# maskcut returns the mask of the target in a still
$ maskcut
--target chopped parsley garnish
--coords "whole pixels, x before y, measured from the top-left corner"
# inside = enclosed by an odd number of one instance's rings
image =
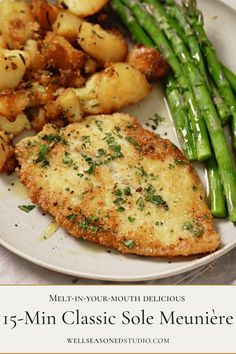
[[[88,223],[87,219],[86,219],[81,223],[79,225],[83,230],[87,230],[87,229],[89,225],[89,221]]]
[[[97,153],[98,151],[98,156],[101,157],[105,155],[106,155],[106,151],[103,149],[102,148],[98,149]]]
[[[123,189],[124,194],[127,196],[131,196],[132,195],[130,187],[127,186],[127,187]]]
[[[156,190],[155,189],[152,185],[149,185],[145,190],[145,200],[150,201]]]
[[[76,214],[71,214],[65,217],[70,221],[73,222],[76,217]]]
[[[99,221],[99,217],[95,216],[91,216],[87,218],[89,221],[90,222],[95,222]]]
[[[40,148],[37,159],[36,158],[35,163],[42,163],[43,166],[47,166],[49,165],[49,161],[46,158],[46,156],[50,150],[50,147],[48,145],[44,144],[40,146]]]
[[[155,128],[159,126],[159,124],[163,122],[163,121],[166,119],[157,113],[155,113],[153,117],[149,118],[149,120],[153,122],[155,126]]]
[[[99,130],[102,131],[103,131],[102,126],[103,128],[103,122],[99,120],[96,120],[95,123]]]
[[[54,133],[47,135],[47,134],[42,137],[42,139],[48,141],[50,143],[61,143],[65,145],[69,144],[68,143],[64,138],[57,134],[53,134]]]
[[[142,150],[142,148],[140,144],[132,137],[130,136],[128,136],[124,139],[127,141],[134,146],[135,146],[136,149],[141,150]]]
[[[98,231],[98,227],[97,225],[93,225],[93,223],[99,221],[99,218],[96,216],[88,216],[90,217],[85,217],[85,220],[83,222],[79,223],[78,224],[81,229],[86,230],[90,230],[94,232],[97,232]]]
[[[136,202],[137,206],[138,204],[138,209],[142,211],[143,210],[145,205],[144,200],[141,196]]]
[[[82,145],[85,147],[87,146],[85,145],[91,143],[90,138],[90,136],[83,136],[82,135],[81,140],[83,143]]]
[[[89,164],[91,164],[93,161],[91,157],[84,155],[82,155],[85,161]]]
[[[120,189],[116,189],[114,192],[114,196],[115,195],[119,197],[122,195],[122,191]]]
[[[71,154],[65,151],[64,155],[63,160],[62,160],[64,164],[68,165],[69,167],[72,166],[73,162],[72,157],[71,159]]]
[[[92,163],[89,168],[90,169],[83,171],[86,173],[90,175],[95,174],[96,167],[96,163],[94,162],[92,162]]]
[[[125,202],[126,201],[122,198],[120,197],[116,199],[112,202],[116,205],[124,204]]]
[[[121,147],[115,140],[114,135],[113,137],[111,133],[106,133],[106,137],[105,140],[110,149],[117,153],[118,153],[117,157],[123,157],[123,154],[121,152]]]
[[[143,166],[135,168],[137,169],[136,174],[137,175],[143,177],[143,176],[147,177],[148,175],[144,169]]]
[[[170,209],[169,208],[167,204],[164,200],[160,195],[155,195],[154,193],[156,192],[155,188],[151,185],[149,185],[145,190],[145,200],[151,202],[151,203],[162,207],[166,210]]]
[[[156,205],[161,206],[166,210],[170,209],[169,208],[167,204],[164,200],[160,195],[153,195],[150,200],[150,202]]]
[[[18,208],[23,211],[27,213],[28,213],[33,210],[36,206],[34,205],[18,205]]]
[[[191,233],[196,237],[198,237],[202,235],[204,231],[204,227],[200,225],[199,225],[198,221],[194,220],[191,222],[187,222],[183,225],[182,229],[185,230],[189,231]]]
[[[133,223],[136,219],[130,216],[128,217],[128,221],[132,223],[132,221]]]
[[[125,208],[121,206],[120,206],[115,210],[118,212],[124,212],[125,210]]]
[[[88,170],[85,170],[84,173],[86,173],[90,175],[93,174],[95,174],[96,167],[100,165],[101,165],[102,162],[98,160],[94,160],[90,157],[85,155],[82,155],[82,156],[86,162],[87,162],[89,166]]]
[[[123,242],[125,246],[131,249],[135,246],[135,244],[134,240],[130,240],[132,239],[128,240],[124,240]]]

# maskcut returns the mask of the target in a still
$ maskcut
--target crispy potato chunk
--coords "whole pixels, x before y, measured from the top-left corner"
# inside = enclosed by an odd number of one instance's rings
[[[56,20],[54,23],[52,27],[54,32],[59,35],[67,39],[68,41],[73,43],[76,42],[77,37],[79,32],[79,28],[82,22],[80,18],[73,14],[68,11],[60,11],[57,16]]]
[[[100,67],[101,69],[101,64],[99,63],[95,60],[91,58],[88,58],[88,59],[85,64],[84,67],[84,71],[86,75],[90,75],[95,73]]]
[[[128,63],[140,71],[146,76],[148,80],[153,80],[151,81],[157,80],[163,77],[167,74],[169,67],[165,59],[161,55],[155,48],[151,48],[143,45],[136,45],[130,52],[128,58]]]
[[[38,46],[40,42],[33,39],[30,39],[25,43],[24,50],[28,55],[28,67],[33,71],[42,70],[45,68],[46,64],[45,59],[41,52],[39,50]]]
[[[14,149],[12,145],[11,144],[11,140],[12,136],[5,133],[4,131],[0,130],[0,172],[2,172],[7,170],[9,170],[5,168],[7,162],[14,154]]]
[[[66,117],[69,123],[73,123],[81,121],[83,117],[83,111],[79,99],[71,88],[67,88],[61,95],[60,94],[56,100],[56,104],[60,107],[60,109],[65,117]]]
[[[44,41],[44,47],[43,52],[48,66],[54,69],[60,69],[64,70],[68,69],[73,71],[80,68],[84,65],[86,58],[86,54],[81,51],[74,48],[66,39],[61,36],[57,35],[53,33],[48,33]]]
[[[0,129],[9,134],[13,134],[15,136],[19,135],[22,131],[26,129],[30,129],[31,127],[30,123],[25,115],[21,113],[17,115],[16,120],[12,122],[7,119],[6,117],[0,116]]]
[[[28,94],[26,91],[20,90],[18,91],[10,90],[8,91],[0,94],[0,115],[2,115],[9,119],[11,121],[15,119],[15,117],[25,109],[29,102]]]
[[[31,123],[32,127],[36,132],[40,132],[43,129],[44,125],[48,123],[49,121],[46,115],[44,108],[32,108],[29,113],[31,118]]]
[[[37,21],[40,25],[41,29],[46,30],[50,30],[52,29],[52,25],[56,19],[57,17],[58,11],[59,11],[57,7],[53,5],[48,3],[48,1],[44,0],[32,0],[32,12]]]
[[[115,32],[113,31],[104,30],[100,25],[87,22],[84,21],[81,25],[79,31],[78,42],[83,50],[98,61],[102,63],[111,62],[121,62],[125,60],[128,51],[128,47],[126,42],[118,31]]]
[[[65,9],[69,9],[69,11],[80,17],[86,17],[94,14],[102,8],[108,1],[109,0],[58,0],[58,4],[63,8]]]
[[[144,75],[140,72],[126,63],[116,63],[111,65],[103,71],[95,74],[87,81],[85,87],[80,89],[74,89],[80,100],[83,108],[85,112],[90,114],[109,113],[128,105],[140,102],[146,97],[150,90],[150,86],[147,81]]]
[[[19,84],[23,77],[26,71],[27,61],[28,56],[26,52],[17,50],[12,50],[0,49],[0,90],[16,88]]]
[[[7,44],[10,49],[21,49],[27,40],[27,39],[32,38],[33,35],[39,28],[38,24],[36,23],[34,19],[28,2],[23,0],[2,0],[0,3],[0,30]]]
[[[48,101],[52,100],[53,96],[53,92],[46,87],[42,85],[38,82],[33,82],[31,86],[28,90],[29,96],[29,107],[39,107],[39,106],[47,104]]]

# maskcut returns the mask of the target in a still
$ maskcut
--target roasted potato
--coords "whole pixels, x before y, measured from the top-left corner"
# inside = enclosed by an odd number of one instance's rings
[[[55,90],[57,87],[52,85],[45,86],[41,84],[38,82],[33,82],[31,86],[27,91],[29,96],[29,102],[28,106],[31,107],[37,107],[45,105],[50,101],[53,100],[54,96]]]
[[[141,101],[146,97],[150,90],[150,86],[147,81],[144,75],[133,67],[126,63],[115,63],[106,68],[104,71],[94,74],[86,83],[85,87],[80,89],[74,89],[80,100],[84,111],[89,114],[110,113],[127,105],[136,103]]]
[[[39,42],[35,40],[31,39],[30,39],[25,43],[24,50],[28,55],[28,67],[34,72],[38,70],[42,70],[45,69],[46,65],[46,63],[45,59],[43,55],[39,50],[38,45]]]
[[[5,117],[9,120],[13,121],[17,115],[23,111],[26,107],[28,105],[29,101],[28,93],[24,90],[14,91],[16,90],[9,90],[3,93],[0,93],[0,115]]]
[[[80,26],[78,38],[78,42],[83,50],[98,61],[102,63],[111,62],[121,62],[125,60],[128,51],[128,47],[126,42],[118,31],[115,32],[113,31],[104,30],[100,25],[87,22],[84,21]]]
[[[54,32],[59,35],[65,38],[70,42],[72,43],[76,42],[79,31],[79,28],[83,20],[68,11],[60,11],[57,16],[56,20],[53,25],[52,27]]]
[[[43,52],[46,61],[49,68],[55,69],[70,70],[74,71],[81,68],[84,64],[87,58],[86,54],[83,52],[74,48],[64,37],[57,35],[53,33],[48,33],[44,41],[44,47]]]
[[[4,131],[0,130],[0,172],[2,172],[6,170],[5,166],[7,162],[12,157],[14,153],[14,149],[12,145],[11,144],[11,140],[12,136],[5,133]]]
[[[155,48],[151,48],[143,45],[136,45],[129,53],[128,59],[128,63],[140,71],[146,76],[148,80],[154,81],[159,79],[163,77],[168,73],[169,67],[165,59],[161,55]]]
[[[56,103],[59,107],[63,114],[67,119],[69,123],[74,123],[82,120],[83,116],[83,111],[80,102],[79,98],[78,98],[73,90],[74,89],[68,88],[61,95],[60,94],[56,100]]]
[[[30,115],[31,121],[31,125],[33,129],[37,132],[41,131],[43,129],[44,125],[48,123],[49,121],[48,117],[46,115],[45,109],[43,108],[32,108],[34,109],[29,109],[31,110],[27,113]]]
[[[27,57],[28,59],[27,53],[23,51],[15,50],[0,49],[0,90],[10,89],[15,88],[18,86],[24,75],[26,71],[27,61]]]
[[[28,1],[20,0],[2,0],[0,3],[0,30],[7,44],[10,49],[21,49],[27,40],[27,39],[32,38],[34,33],[38,31],[39,27],[37,23],[34,19]]]
[[[41,29],[46,30],[50,30],[52,29],[52,25],[56,19],[57,17],[58,11],[59,11],[57,7],[49,3],[48,1],[44,0],[32,0],[32,12],[37,21],[40,25]]]
[[[76,15],[80,17],[84,17],[89,16],[94,14],[102,8],[108,1],[109,0],[58,0],[58,4],[64,9],[69,9],[69,11]]]
[[[97,70],[101,68],[101,64],[95,60],[91,58],[88,58],[88,59],[85,64],[83,69],[84,69],[85,74],[88,75],[94,74]]]
[[[18,114],[14,122],[9,121],[6,117],[0,116],[0,130],[12,135],[15,136],[19,135],[23,130],[27,129],[27,130],[31,128],[30,122],[29,121],[26,116],[22,113],[20,114]]]

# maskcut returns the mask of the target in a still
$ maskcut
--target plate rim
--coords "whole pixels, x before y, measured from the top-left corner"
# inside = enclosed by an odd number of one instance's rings
[[[172,277],[177,275],[182,274],[208,264],[218,259],[232,250],[236,247],[236,240],[224,246],[220,249],[214,252],[196,260],[186,265],[177,267],[175,270],[167,270],[160,273],[155,273],[144,276],[128,276],[100,275],[98,274],[96,275],[84,272],[80,273],[81,272],[71,270],[63,267],[53,265],[33,257],[28,254],[23,252],[8,244],[0,238],[0,245],[16,255],[32,263],[47,269],[53,271],[64,274],[81,278],[86,279],[106,281],[117,282],[138,282],[156,280]]]

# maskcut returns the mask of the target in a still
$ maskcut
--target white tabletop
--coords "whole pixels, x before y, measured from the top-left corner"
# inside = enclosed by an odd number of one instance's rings
[[[11,253],[2,247],[0,245],[0,284],[87,284],[108,283],[83,279],[78,279],[72,276],[57,273],[43,268],[33,264]],[[152,281],[146,283],[159,284],[236,284],[236,248],[234,250],[213,263],[191,272],[177,276],[160,280]],[[236,0],[220,0],[226,3],[236,9]]]

